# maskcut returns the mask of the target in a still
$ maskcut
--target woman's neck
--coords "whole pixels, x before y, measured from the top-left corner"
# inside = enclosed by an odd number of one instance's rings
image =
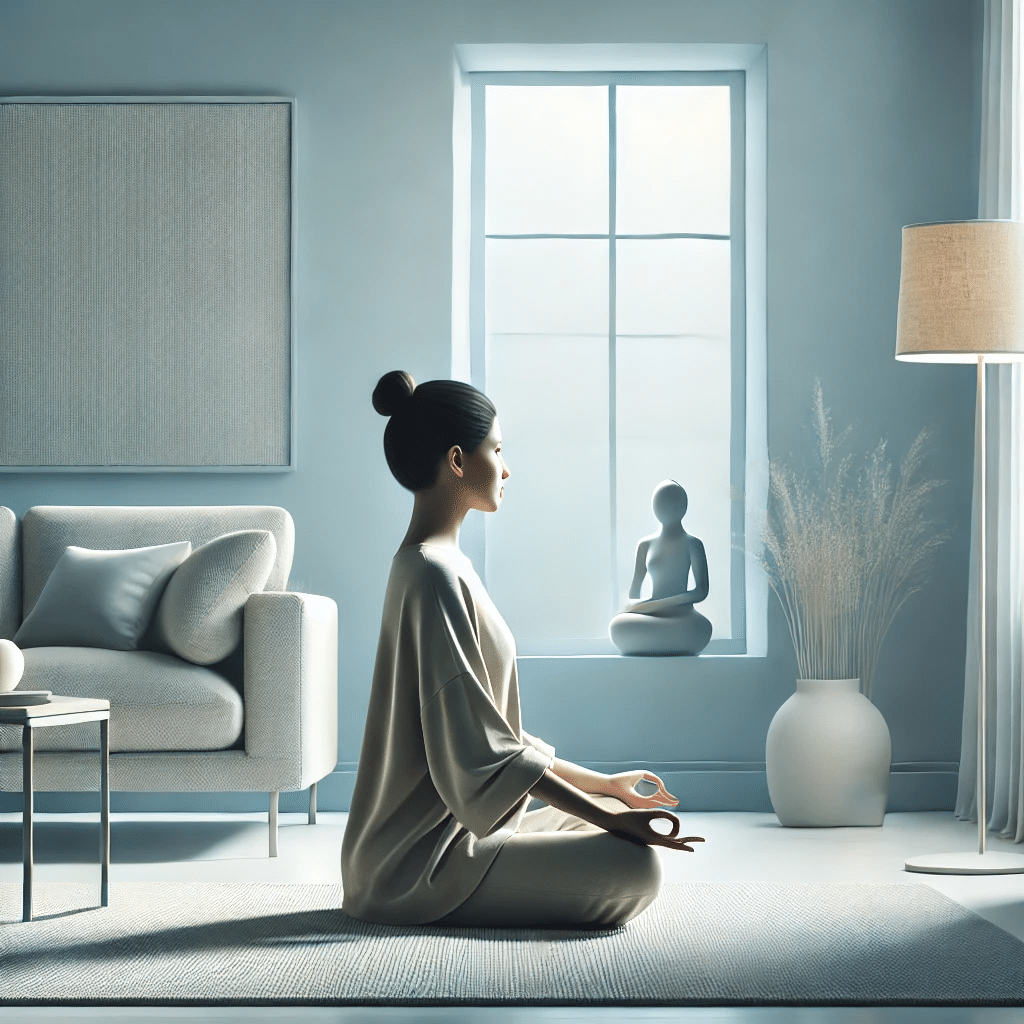
[[[449,489],[435,486],[415,493],[414,506],[409,526],[400,547],[412,546],[418,544],[430,544],[458,549],[460,528],[467,511],[457,506]]]

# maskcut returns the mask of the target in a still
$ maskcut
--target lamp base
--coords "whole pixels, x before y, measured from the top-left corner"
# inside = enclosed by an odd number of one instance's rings
[[[905,863],[905,868],[908,872],[959,875],[1009,874],[1024,873],[1024,855],[1009,853],[953,853],[925,855],[908,859]]]

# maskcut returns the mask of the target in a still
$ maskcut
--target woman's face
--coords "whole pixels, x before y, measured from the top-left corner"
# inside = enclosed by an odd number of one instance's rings
[[[503,498],[503,482],[510,474],[501,453],[502,449],[502,440],[500,427],[496,417],[488,434],[476,451],[464,456],[463,485],[470,498],[470,507],[483,511],[496,511]]]

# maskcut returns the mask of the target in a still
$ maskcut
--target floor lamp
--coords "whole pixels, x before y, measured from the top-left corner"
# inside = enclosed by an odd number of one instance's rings
[[[1024,222],[1001,220],[976,220],[908,225],[903,228],[901,281],[899,298],[896,359],[905,361],[977,364],[976,412],[980,431],[978,451],[980,481],[978,602],[981,640],[979,658],[977,772],[978,852],[923,855],[906,860],[907,871],[943,874],[1003,874],[1024,872],[1024,855],[985,852],[987,817],[986,745],[987,638],[986,627],[986,444],[985,365],[989,362],[1024,361]]]

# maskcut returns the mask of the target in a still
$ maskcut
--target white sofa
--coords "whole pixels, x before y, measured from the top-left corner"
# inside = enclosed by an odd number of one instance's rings
[[[194,548],[232,530],[270,530],[276,542],[276,559],[263,592],[250,594],[244,606],[242,642],[223,662],[207,667],[148,650],[107,650],[90,647],[27,647],[21,689],[40,689],[66,695],[110,699],[110,783],[112,791],[264,791],[270,798],[270,856],[276,856],[278,792],[310,788],[310,822],[315,821],[316,783],[334,770],[337,760],[337,607],[330,598],[286,591],[294,546],[294,524],[287,510],[270,506],[144,506],[128,507],[40,506],[27,510],[21,523],[11,510],[0,507],[0,637],[11,639],[34,606],[52,569],[68,545],[109,551],[190,540]],[[98,730],[92,725],[42,730],[36,742],[36,789],[50,792],[98,789]],[[21,792],[20,728],[0,726],[0,791]]]

